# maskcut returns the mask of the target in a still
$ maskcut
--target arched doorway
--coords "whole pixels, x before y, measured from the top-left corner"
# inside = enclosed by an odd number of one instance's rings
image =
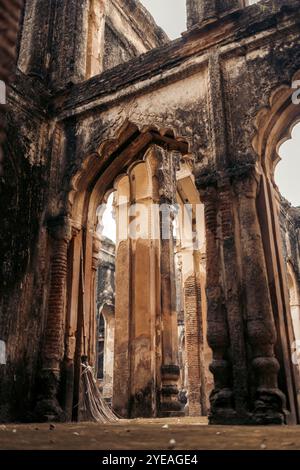
[[[293,359],[293,348],[295,337],[290,305],[289,279],[288,272],[288,249],[289,239],[288,232],[290,204],[281,196],[280,189],[276,183],[275,171],[281,158],[280,153],[281,146],[291,135],[292,129],[299,120],[300,112],[299,106],[295,105],[292,100],[293,88],[285,85],[274,91],[270,100],[270,107],[261,110],[257,118],[256,124],[258,131],[254,141],[254,147],[260,158],[258,169],[260,176],[260,185],[257,203],[266,259],[272,306],[277,332],[276,355],[280,362],[279,383],[279,388],[284,391],[287,398],[287,423],[299,423],[299,407],[300,403],[299,396],[300,385],[298,368]]]
[[[175,263],[175,249],[173,225],[177,188],[177,169],[183,156],[188,154],[188,144],[175,137],[172,131],[165,130],[160,133],[150,128],[141,134],[134,125],[126,124],[116,141],[106,143],[100,148],[101,156],[93,155],[86,159],[82,171],[77,174],[72,182],[74,189],[70,194],[69,204],[72,209],[73,236],[70,244],[69,265],[70,274],[68,311],[73,312],[76,335],[74,357],[74,386],[73,407],[78,403],[80,396],[80,355],[87,355],[92,367],[97,361],[96,332],[95,295],[99,265],[99,255],[103,241],[97,230],[99,226],[99,205],[108,201],[109,195],[113,191],[116,225],[114,329],[112,405],[118,414],[125,417],[175,416],[183,413],[178,398],[178,383],[180,372],[178,361],[178,336],[176,302]],[[105,357],[105,343],[101,340],[104,356],[99,368],[105,381],[107,368]],[[107,317],[103,308],[105,330],[104,338],[107,334]],[[66,339],[66,344],[72,339],[70,334]],[[80,411],[74,418],[80,419]]]

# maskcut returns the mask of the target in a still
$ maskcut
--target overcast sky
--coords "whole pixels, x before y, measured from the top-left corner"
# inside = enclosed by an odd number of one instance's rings
[[[167,33],[171,39],[174,39],[181,36],[179,35],[186,30],[186,4],[185,0],[140,0],[143,5],[147,8],[155,19],[157,24],[163,28]]]

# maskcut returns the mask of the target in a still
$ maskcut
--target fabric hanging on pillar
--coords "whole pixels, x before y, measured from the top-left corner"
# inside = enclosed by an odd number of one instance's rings
[[[84,265],[83,250],[81,250],[80,274],[81,280],[82,304],[82,328],[83,350],[83,355],[81,358],[81,379],[82,393],[80,394],[79,407],[85,421],[92,420],[103,424],[117,421],[118,418],[103,398],[97,385],[97,381],[95,378],[95,371],[88,363],[86,339],[85,316],[85,297],[84,274]]]

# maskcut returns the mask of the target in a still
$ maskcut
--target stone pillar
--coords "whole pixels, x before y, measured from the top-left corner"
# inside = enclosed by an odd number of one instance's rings
[[[86,78],[89,78],[95,75],[100,74],[103,70],[104,47],[105,21],[105,13],[106,1],[100,0],[91,0],[90,7],[89,22],[88,33],[87,56],[87,71]]]
[[[184,284],[185,304],[185,343],[187,362],[188,384],[188,398],[189,416],[201,416],[201,383],[202,383],[200,359],[201,337],[201,295],[195,274],[188,277]]]
[[[48,78],[57,86],[80,82],[86,78],[87,66],[87,49],[90,0],[62,0],[55,2],[48,0],[27,0],[26,4],[22,36],[18,65],[24,74],[37,76],[43,79]]]
[[[114,410],[122,417],[129,418],[129,407],[130,359],[129,349],[130,333],[130,279],[128,271],[128,267],[130,262],[130,245],[129,240],[123,240],[117,245],[116,252],[116,272],[115,283],[116,287],[115,308],[115,327],[114,350],[114,370],[113,393],[113,398],[112,402]]]
[[[131,311],[131,281],[130,268],[131,250],[130,241],[128,235],[128,217],[130,190],[129,177],[124,175],[116,185],[116,226],[117,232],[116,241],[115,264],[115,326],[114,349],[114,369],[113,392],[112,404],[115,411],[122,417],[129,418],[130,391],[130,333]]]
[[[96,320],[97,316],[96,307],[96,294],[97,272],[99,264],[99,255],[101,247],[101,241],[100,237],[97,232],[93,232],[93,242],[92,267],[91,290],[90,315],[89,313],[89,331],[88,352],[89,364],[94,368],[96,359],[95,355],[96,349]]]
[[[48,225],[52,243],[51,272],[48,312],[42,349],[42,367],[40,379],[40,395],[36,409],[36,414],[39,419],[60,420],[64,420],[64,414],[58,401],[57,396],[59,392],[61,364],[63,356],[63,335],[65,319],[66,291],[68,256],[68,244],[71,238],[72,229],[69,220],[65,217],[59,217],[49,221]]]
[[[284,420],[285,397],[278,387],[278,379],[279,365],[274,353],[274,347],[276,340],[276,333],[269,290],[264,251],[257,210],[257,198],[259,183],[259,175],[253,174],[235,183],[235,189],[238,200],[238,210],[240,223],[241,255],[244,287],[245,291],[246,313],[247,340],[251,350],[251,369],[253,376],[253,385],[254,393],[252,398],[253,404],[253,421],[258,424],[282,424]]]
[[[244,0],[186,0],[187,10],[187,29],[191,28],[197,24],[210,19],[215,18],[222,14],[238,9],[244,6],[245,4]]]
[[[225,304],[224,293],[222,288],[221,269],[220,251],[217,214],[218,216],[218,202],[217,191],[213,187],[201,192],[201,198],[205,208],[206,250],[206,267],[207,265],[206,280],[207,314],[207,335],[208,343],[212,350],[213,358],[210,368],[214,378],[214,388],[210,396],[210,403],[211,405],[209,418],[211,424],[229,423],[235,417],[232,386],[232,376],[231,363],[229,357],[229,349],[230,343]]]
[[[186,0],[187,16],[187,27],[188,29],[199,23],[203,20],[203,0]]]
[[[156,413],[156,364],[155,339],[156,331],[155,327],[156,305],[157,254],[155,243],[151,235],[151,224],[156,216],[158,226],[158,213],[153,215],[153,198],[152,169],[148,157],[145,162],[139,163],[131,170],[130,175],[132,211],[130,213],[131,263],[131,281],[132,289],[131,312],[132,317],[131,330],[131,395],[130,399],[131,417],[153,417]]]
[[[69,248],[70,271],[67,277],[67,310],[65,334],[65,347],[63,373],[63,407],[66,414],[67,421],[71,421],[74,409],[74,393],[75,377],[78,373],[77,369],[81,367],[76,361],[76,340],[76,336],[78,339],[78,313],[80,285],[81,267],[82,231],[81,226],[77,225],[76,228],[73,224],[72,231],[72,239]]]
[[[53,21],[53,17],[52,13],[53,7],[51,0],[38,1],[34,0],[26,0],[24,18],[19,55],[18,62],[18,66],[24,74],[33,75],[45,79],[48,73],[49,61],[49,44],[48,44],[51,25]]]
[[[52,39],[50,73],[52,82],[57,87],[80,82],[86,79],[87,75],[87,57],[88,33],[90,6],[90,0],[61,0],[56,3],[55,9],[54,30],[56,33]]]
[[[110,399],[112,398],[113,385],[114,367],[114,347],[115,325],[115,319],[114,306],[109,304],[105,305],[102,311],[105,321],[105,330],[104,353],[104,368],[103,391],[103,397]]]
[[[219,212],[220,227],[221,251],[221,267],[224,296],[226,304],[227,322],[230,339],[230,344],[233,388],[236,418],[237,422],[243,421],[247,422],[248,418],[248,412],[247,407],[249,399],[248,390],[248,374],[247,367],[246,348],[244,336],[244,320],[243,322],[244,307],[241,292],[241,279],[240,264],[238,260],[239,254],[239,243],[236,237],[236,230],[238,226],[234,209],[235,199],[229,178],[224,177],[219,179],[218,186]]]
[[[161,233],[160,262],[161,284],[162,348],[162,359],[161,376],[162,384],[161,391],[160,416],[176,416],[181,413],[181,407],[178,398],[178,382],[180,375],[180,370],[177,363],[178,357],[178,341],[176,299],[175,262],[175,251],[173,233],[174,207],[176,191],[176,155],[157,147],[158,163],[158,174],[160,201],[160,223]]]

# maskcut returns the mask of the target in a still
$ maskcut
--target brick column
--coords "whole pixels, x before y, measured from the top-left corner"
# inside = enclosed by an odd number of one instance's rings
[[[97,232],[93,232],[93,242],[92,263],[91,294],[91,299],[89,316],[88,335],[88,349],[87,351],[89,360],[89,364],[94,368],[96,359],[95,355],[96,349],[96,320],[97,316],[96,307],[96,299],[97,277],[97,273],[100,261],[99,256],[100,251],[101,247],[101,239]]]
[[[249,398],[248,391],[247,362],[246,353],[246,348],[244,336],[244,324],[243,317],[244,307],[242,299],[240,276],[240,268],[238,259],[239,253],[239,244],[236,238],[236,231],[238,224],[235,216],[234,207],[234,196],[231,183],[229,178],[224,177],[219,179],[218,187],[220,231],[220,235],[222,247],[221,253],[222,259],[222,273],[224,296],[226,304],[227,321],[230,338],[233,389],[236,418],[238,422],[243,421],[247,422],[248,418],[248,414],[247,407]]]
[[[162,322],[163,326],[162,333],[162,363],[161,374],[162,384],[160,410],[160,416],[167,416],[178,415],[181,409],[181,406],[178,400],[178,382],[180,375],[180,370],[177,364],[178,337],[177,324],[176,299],[175,270],[174,250],[173,229],[172,220],[170,220],[168,238],[161,240],[161,292]]]
[[[131,294],[132,290],[130,266],[132,253],[131,250],[131,241],[128,235],[128,222],[130,199],[130,186],[129,177],[126,176],[121,179],[116,186],[115,206],[116,216],[116,230],[117,234],[116,239],[115,262],[115,325],[114,348],[114,363],[113,392],[112,403],[114,411],[120,416],[124,418],[130,418],[130,350],[131,336],[130,332],[131,318]]]
[[[247,338],[251,351],[252,387],[254,391],[252,399],[253,405],[253,421],[258,424],[282,424],[284,420],[285,397],[278,387],[278,380],[279,364],[274,353],[274,347],[276,340],[276,333],[269,290],[264,251],[256,204],[259,184],[259,177],[256,173],[236,183],[235,188],[238,201],[238,208],[240,224],[241,250],[243,281],[245,291]]]
[[[161,212],[160,212],[161,244],[160,253],[161,292],[162,324],[162,360],[161,375],[162,385],[161,389],[160,416],[171,416],[181,414],[181,406],[178,399],[178,382],[180,375],[180,370],[177,364],[178,356],[178,334],[177,323],[176,300],[175,261],[175,251],[173,235],[174,204],[176,191],[176,155],[157,147],[157,152],[159,164],[158,174]]]
[[[201,416],[201,387],[203,378],[201,372],[201,353],[200,349],[203,343],[201,317],[202,310],[201,307],[201,288],[195,274],[189,277],[185,282],[184,287],[185,305],[184,314],[186,355],[187,357],[188,383],[188,394],[189,416]],[[204,410],[204,415],[206,410]]]
[[[207,307],[207,335],[208,343],[212,350],[213,354],[213,358],[210,369],[214,377],[214,388],[210,396],[210,402],[211,406],[209,418],[211,424],[215,424],[226,423],[235,417],[232,386],[232,376],[231,363],[229,357],[229,349],[230,343],[225,304],[224,294],[222,286],[220,248],[218,235],[218,222],[217,218],[218,210],[218,202],[217,191],[213,188],[209,188],[201,192],[201,199],[205,206],[206,246],[206,262],[207,270],[206,285]]]
[[[40,395],[36,409],[37,417],[41,419],[58,420],[64,420],[64,414],[58,401],[57,397],[59,389],[60,379],[61,362],[63,357],[63,337],[65,316],[66,294],[67,267],[68,261],[68,244],[71,238],[72,229],[68,219],[64,217],[60,217],[50,221],[48,226],[52,245],[51,272],[48,311],[42,349],[42,368],[40,378]]]
[[[67,310],[65,330],[65,346],[63,372],[63,380],[61,386],[63,394],[63,408],[65,412],[67,421],[71,421],[74,410],[74,405],[77,405],[77,392],[79,380],[80,366],[78,362],[78,355],[76,351],[81,340],[77,344],[78,338],[78,321],[79,293],[81,289],[80,281],[81,277],[81,260],[82,238],[82,229],[81,225],[76,225],[73,220],[72,235],[72,239],[69,245],[69,271],[67,277]]]

